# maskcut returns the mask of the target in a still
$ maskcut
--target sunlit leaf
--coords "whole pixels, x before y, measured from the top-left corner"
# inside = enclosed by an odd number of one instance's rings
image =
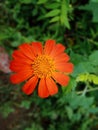
[[[55,9],[51,11],[46,14],[45,17],[51,17],[56,16],[60,14],[60,10],[59,9]]]
[[[51,23],[54,22],[59,22],[60,17],[58,16],[53,17],[50,21]]]

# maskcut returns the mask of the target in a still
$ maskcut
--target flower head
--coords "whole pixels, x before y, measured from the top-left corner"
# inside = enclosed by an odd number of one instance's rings
[[[69,81],[69,77],[68,74],[72,73],[73,69],[73,64],[69,62],[70,58],[69,57],[65,52],[64,54],[65,47],[61,44],[56,44],[55,40],[47,40],[44,46],[43,47],[41,42],[33,42],[30,44],[25,43],[19,46],[19,49],[14,51],[12,55],[13,59],[10,64],[10,69],[15,73],[13,74],[12,74],[10,78],[12,83],[17,84],[22,82],[26,80],[26,82],[22,88],[22,91],[28,95],[32,94],[37,85],[38,85],[38,94],[40,97],[45,98],[51,95],[53,95],[57,93],[58,92],[58,88],[56,84],[56,82],[63,86],[67,86]]]

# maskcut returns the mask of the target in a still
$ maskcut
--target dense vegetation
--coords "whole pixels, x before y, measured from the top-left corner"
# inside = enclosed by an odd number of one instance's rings
[[[73,130],[98,130],[98,0],[35,0],[2,0],[0,3],[0,71],[0,120],[0,129],[3,130]],[[66,46],[66,52],[71,56],[71,61],[74,65],[74,71],[70,77],[71,79],[69,85],[66,87],[60,87],[59,93],[54,96],[44,99],[38,98],[36,90],[33,95],[28,96],[22,93],[21,88],[22,84],[16,85],[11,84],[9,79],[10,73],[9,67],[9,63],[8,55],[11,60],[11,55],[13,51],[21,44],[25,42],[40,41],[44,43],[47,39],[54,39],[59,42]],[[3,124],[5,120],[6,124]],[[5,64],[2,63],[5,62]]]

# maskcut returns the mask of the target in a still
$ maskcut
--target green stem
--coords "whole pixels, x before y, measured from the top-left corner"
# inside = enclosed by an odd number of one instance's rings
[[[93,88],[91,89],[85,91],[88,92],[89,92],[98,90],[98,88]],[[81,91],[77,92],[77,94],[82,94],[83,92],[84,91]]]

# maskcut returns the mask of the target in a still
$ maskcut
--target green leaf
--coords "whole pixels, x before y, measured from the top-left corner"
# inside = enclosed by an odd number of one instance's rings
[[[79,54],[75,53],[72,51],[71,54],[70,53],[72,63],[74,63],[76,65],[80,63],[81,61],[85,61],[85,57]]]
[[[89,97],[78,95],[75,93],[71,94],[73,95],[69,95],[68,99],[66,99],[69,103],[72,108],[75,109],[79,107],[79,106],[84,108],[85,109],[89,109],[87,108],[91,107],[92,103],[93,105],[94,99],[93,97]],[[71,103],[71,101],[72,101],[72,102]]]
[[[69,119],[71,120],[73,116],[73,111],[71,107],[67,106],[66,107],[66,111]]]
[[[21,103],[21,107],[23,107],[27,109],[29,109],[31,104],[31,102],[26,100],[23,100]]]
[[[31,127],[29,128],[24,129],[26,130],[43,130],[43,129],[40,125],[40,124],[33,122]]]
[[[20,0],[21,3],[28,4],[32,3],[32,0]]]
[[[16,47],[20,45],[22,43],[18,41],[15,41],[11,43],[12,48],[13,47]]]
[[[94,114],[98,113],[98,108],[96,107],[94,108],[88,109],[89,112]]]
[[[76,77],[77,76],[80,74],[87,73],[93,73],[94,72],[94,68],[91,64],[91,62],[81,62],[75,66],[74,71],[72,74],[72,76]]]
[[[92,80],[95,85],[98,85],[98,76],[94,75],[91,75]]]
[[[97,76],[93,74],[87,74],[89,73],[85,74],[81,74],[77,77],[76,81],[79,82],[88,82],[86,81],[91,82],[92,82],[96,85],[98,85],[98,76]]]
[[[76,81],[79,82],[87,82],[85,81],[89,80],[90,77],[88,73],[86,74],[81,74],[77,77]]]
[[[63,0],[62,2],[61,9],[60,21],[62,25],[63,25],[69,29],[70,29],[70,26],[68,17],[69,5],[68,1]]]
[[[81,6],[79,7],[80,9],[92,11],[93,16],[93,20],[91,21],[96,22],[98,22],[98,1],[96,0],[90,0],[89,4],[85,5],[86,6]]]
[[[51,17],[56,16],[60,14],[60,10],[59,9],[55,9],[51,11],[44,16],[47,17]]]
[[[53,17],[50,21],[50,23],[54,22],[58,22],[60,18],[59,16],[57,16]]]
[[[64,87],[63,85],[62,87],[63,93],[66,94],[70,92],[70,91],[75,89],[76,85],[76,80],[73,78],[71,78],[69,83],[68,86]]]
[[[81,96],[81,100],[80,103],[81,101],[80,106],[81,106],[87,109],[92,105],[94,101],[94,97],[89,97]]]
[[[36,3],[39,4],[43,4],[47,2],[47,0],[40,0]]]
[[[63,15],[63,13],[60,17],[61,24],[65,26],[69,29],[70,29],[70,26],[69,21],[67,15]]]
[[[98,0],[91,0],[91,2],[98,2]]]
[[[7,36],[6,33],[0,33],[0,41],[4,40],[8,38],[8,34]],[[2,43],[2,42],[1,41],[1,43]]]
[[[53,3],[45,5],[46,8],[49,9],[55,9],[56,7],[56,10],[59,6],[60,8],[60,3],[56,2],[54,3]]]
[[[1,112],[4,118],[6,118],[10,113],[14,112],[14,109],[12,108],[10,103],[9,102],[4,104],[0,107],[0,112]]]
[[[89,57],[89,59],[91,63],[92,64],[96,66],[97,64],[98,66],[98,51],[94,51]]]

